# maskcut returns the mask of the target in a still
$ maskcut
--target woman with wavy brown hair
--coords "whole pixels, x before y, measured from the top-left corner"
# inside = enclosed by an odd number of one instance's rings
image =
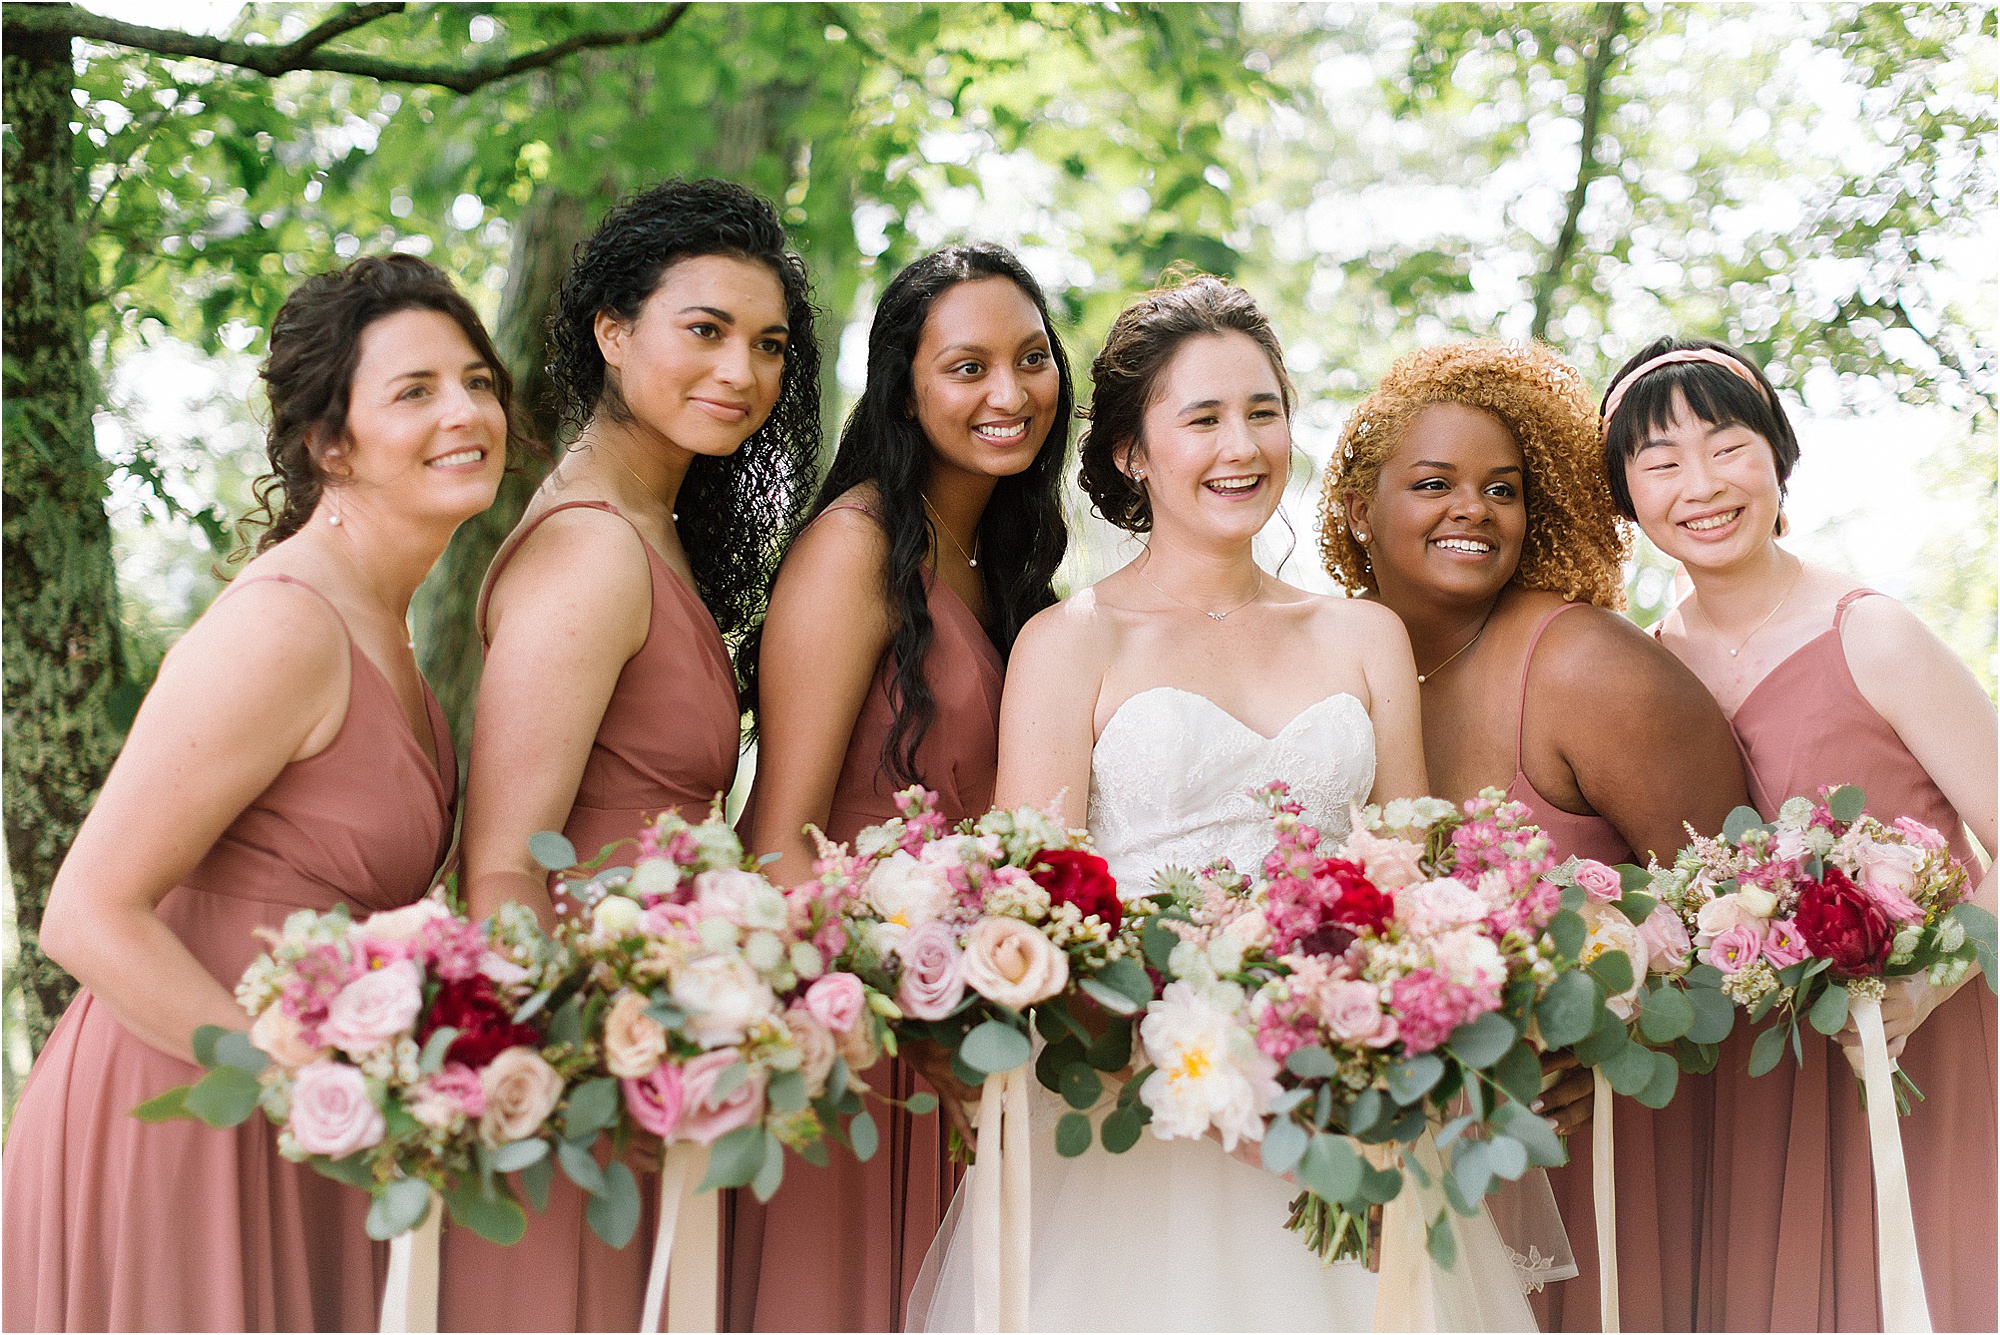
[[[1670,854],[1683,843],[1683,821],[1713,832],[1747,793],[1727,723],[1699,679],[1616,611],[1623,603],[1620,565],[1629,547],[1602,473],[1596,414],[1579,373],[1544,348],[1475,341],[1424,350],[1400,359],[1348,420],[1323,486],[1320,547],[1327,570],[1352,593],[1378,600],[1398,613],[1411,636],[1419,674],[1426,767],[1434,795],[1458,802],[1494,786],[1529,805],[1561,857],[1574,855],[1611,864]],[[1621,1098],[1617,1105],[1620,1307],[1628,1329],[1691,1329],[1698,1183],[1710,1102],[1707,1081],[1690,1081],[1664,1113]],[[1588,1243],[1575,1247],[1580,1275],[1534,1294],[1543,1329],[1598,1330],[1596,1257]],[[1550,1175],[1571,1238],[1587,1236],[1591,1211],[1588,1137],[1570,1136],[1571,1163]],[[1572,1070],[1541,1101],[1563,1130],[1573,1131],[1590,1117],[1589,1077]]]

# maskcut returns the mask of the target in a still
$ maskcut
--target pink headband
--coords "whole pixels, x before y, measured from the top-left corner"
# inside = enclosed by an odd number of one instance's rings
[[[1729,355],[1711,348],[1697,347],[1669,351],[1643,363],[1618,382],[1608,395],[1602,415],[1603,423],[1607,429],[1630,387],[1647,374],[1666,365],[1699,362],[1712,364],[1729,370],[1750,384],[1762,399],[1765,394],[1755,375],[1744,363]]]

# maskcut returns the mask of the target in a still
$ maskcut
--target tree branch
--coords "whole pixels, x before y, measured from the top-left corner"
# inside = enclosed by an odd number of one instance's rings
[[[1546,341],[1556,292],[1576,250],[1580,216],[1590,183],[1602,172],[1597,157],[1597,141],[1603,114],[1603,89],[1614,55],[1615,41],[1626,25],[1626,4],[1611,3],[1602,7],[1603,23],[1586,67],[1583,107],[1580,122],[1581,144],[1577,172],[1568,197],[1566,215],[1559,236],[1536,283],[1531,337]]]
[[[8,6],[3,26],[16,32],[57,34],[123,46],[167,56],[204,59],[238,66],[270,77],[297,70],[342,73],[384,81],[436,86],[465,94],[531,69],[546,67],[582,49],[645,44],[667,34],[689,10],[685,0],[670,7],[656,22],[637,29],[586,32],[508,59],[459,67],[409,64],[354,52],[320,50],[327,39],[406,8],[401,2],[350,6],[297,41],[283,46],[262,46],[124,22],[63,5]]]

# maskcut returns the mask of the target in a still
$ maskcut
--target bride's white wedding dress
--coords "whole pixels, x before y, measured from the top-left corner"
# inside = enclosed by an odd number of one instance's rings
[[[1160,1140],[1147,1133],[1124,1155],[1093,1148],[1074,1160],[1056,1155],[1052,1128],[1067,1105],[1033,1083],[1029,1327],[1034,1330],[1372,1330],[1377,1278],[1357,1262],[1324,1265],[1284,1223],[1298,1186],[1227,1154],[1213,1140]],[[1350,803],[1365,801],[1373,783],[1376,741],[1367,711],[1353,695],[1333,695],[1302,710],[1274,737],[1263,736],[1202,695],[1159,686],[1126,699],[1108,722],[1093,750],[1088,826],[1098,853],[1106,859],[1125,899],[1145,895],[1162,866],[1195,868],[1223,855],[1254,874],[1273,845],[1268,816],[1250,791],[1282,779],[1325,838],[1336,842],[1348,832]],[[1518,1286],[1495,1237],[1491,1246],[1461,1246],[1459,1264],[1432,1304],[1442,1328],[1534,1329]],[[915,1288],[909,1310],[912,1329],[970,1330],[972,1319],[972,1228],[955,1228],[968,1192],[962,1187]]]

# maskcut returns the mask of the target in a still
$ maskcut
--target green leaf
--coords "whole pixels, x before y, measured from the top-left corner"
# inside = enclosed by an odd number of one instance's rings
[[[1695,1044],[1712,1045],[1722,1042],[1733,1029],[1737,1008],[1731,999],[1715,988],[1689,986],[1683,993],[1693,1012],[1693,1020],[1685,1037]]]
[[[1551,1050],[1568,1048],[1588,1037],[1596,1026],[1601,1009],[1589,977],[1571,970],[1560,975],[1549,987],[1536,1008],[1535,1013],[1544,1043]]]
[[[1758,1023],[1776,1007],[1781,994],[1779,989],[1772,989],[1764,994],[1747,1012],[1747,1018],[1751,1024]]]
[[[1574,1046],[1573,1052],[1579,1062],[1587,1066],[1604,1067],[1631,1045],[1628,1028],[1599,1003],[1600,1022],[1589,1037]]]
[[[843,1057],[836,1056],[828,1076],[826,1090],[823,1097],[831,1103],[838,1104],[847,1092],[849,1077],[849,1069]]]
[[[1451,1175],[1461,1201],[1466,1205],[1474,1208],[1486,1193],[1494,1173],[1488,1141],[1462,1140],[1453,1147],[1451,1167]]]
[[[1494,1112],[1493,1121],[1505,1134],[1521,1143],[1527,1151],[1531,1162],[1544,1167],[1560,1166],[1568,1161],[1567,1149],[1551,1122],[1535,1113],[1525,1105],[1510,1100],[1501,1104]]]
[[[1294,1168],[1308,1147],[1309,1135],[1304,1129],[1288,1119],[1281,1119],[1273,1122],[1266,1131],[1260,1150],[1261,1162],[1268,1171],[1282,1176]]]
[[[957,1055],[964,1064],[983,1076],[1007,1072],[1027,1061],[1032,1051],[1030,1041],[1024,1033],[1003,1021],[989,1020],[972,1029],[965,1037],[958,1048]]]
[[[1682,980],[1689,988],[1719,989],[1724,977],[1720,970],[1711,964],[1697,963],[1688,969]]]
[[[1145,969],[1137,960],[1125,956],[1108,962],[1095,973],[1094,979],[1120,992],[1138,1008],[1144,1008],[1153,998],[1152,981]]]
[[[798,1156],[814,1167],[821,1168],[829,1167],[831,1156],[827,1140],[823,1138],[809,1140],[797,1147]]]
[[[750,1071],[747,1061],[739,1059],[719,1072],[704,1101],[708,1108],[719,1108],[740,1088],[749,1077]]]
[[[1642,892],[1629,891],[1613,904],[1634,926],[1641,926],[1657,907],[1658,901],[1650,895]]]
[[[1740,845],[1745,834],[1751,830],[1765,828],[1760,814],[1753,808],[1746,806],[1738,806],[1729,813],[1724,822],[1722,837],[1730,843]]]
[[[574,844],[561,833],[553,831],[540,831],[529,836],[528,849],[532,858],[541,866],[551,872],[562,872],[576,866],[579,860]]]
[[[1449,1148],[1452,1143],[1479,1119],[1476,1115],[1468,1114],[1454,1118],[1445,1124],[1436,1134],[1434,1142],[1439,1151]]]
[[[855,1114],[848,1125],[848,1134],[851,1147],[857,1160],[864,1163],[870,1161],[879,1148],[880,1140],[879,1131],[871,1114],[864,1110]]]
[[[1453,1267],[1456,1257],[1456,1243],[1450,1226],[1449,1215],[1441,1210],[1438,1217],[1427,1227],[1426,1238],[1427,1252],[1434,1264],[1445,1271]]]
[[[1398,1104],[1409,1105],[1422,1098],[1443,1076],[1445,1069],[1443,1061],[1430,1052],[1413,1057],[1407,1058],[1386,1068],[1385,1077],[1389,1093]],[[1325,1197],[1330,1200],[1344,1199],[1344,1195]]]
[[[1087,1064],[1078,1063],[1069,1067],[1062,1075],[1060,1092],[1065,1101],[1073,1108],[1082,1111],[1090,1109],[1102,1095],[1103,1089],[1101,1076]]]
[[[1706,1074],[1713,1071],[1719,1063],[1720,1045],[1694,1043],[1685,1038],[1676,1042],[1674,1054],[1683,1071],[1693,1074]]]
[[[230,1031],[220,1026],[207,1024],[196,1027],[191,1040],[191,1048],[196,1061],[205,1068],[211,1068],[217,1064],[214,1052],[216,1042],[224,1034]]]
[[[1861,788],[1851,785],[1842,785],[1827,797],[1828,810],[1835,820],[1849,825],[1860,817],[1865,807],[1865,793]]]
[[[751,1182],[763,1165],[765,1132],[761,1124],[751,1124],[732,1131],[717,1139],[711,1148],[708,1168],[697,1190],[703,1192],[713,1189],[745,1186]]]
[[[1827,986],[1811,1007],[1808,1016],[1811,1026],[1820,1033],[1829,1037],[1839,1032],[1846,1023],[1849,1010],[1849,994],[1846,988],[1839,986]]]
[[[1774,1069],[1782,1059],[1785,1045],[1786,1027],[1780,1024],[1774,1024],[1758,1035],[1753,1045],[1749,1063],[1749,1074],[1754,1077],[1763,1075]]]
[[[1572,884],[1563,887],[1559,899],[1559,909],[1577,913],[1589,900],[1588,893],[1581,886]]]
[[[1374,1131],[1388,1110],[1381,1092],[1371,1087],[1360,1091],[1346,1109],[1346,1124],[1350,1132],[1357,1135],[1369,1134]]]
[[[1602,1069],[1613,1090],[1618,1094],[1632,1096],[1644,1089],[1654,1077],[1653,1053],[1642,1045],[1628,1042],[1618,1053],[1603,1064]]]
[[[1135,1003],[1121,991],[1110,986],[1095,978],[1084,978],[1077,983],[1078,989],[1109,1011],[1118,1016],[1131,1016],[1137,1014],[1142,1007],[1142,1003]]]
[[[620,1250],[630,1241],[637,1227],[641,1212],[641,1199],[633,1173],[623,1161],[614,1159],[605,1168],[605,1189],[586,1203],[586,1219],[593,1232],[609,1246]]]
[[[1092,1128],[1088,1117],[1078,1112],[1067,1112],[1058,1120],[1055,1136],[1057,1150],[1061,1156],[1069,1158],[1077,1157],[1087,1151],[1092,1139]]]
[[[527,1223],[526,1213],[502,1185],[492,1194],[486,1193],[476,1179],[466,1177],[453,1182],[444,1197],[448,1215],[454,1224],[465,1226],[482,1238],[497,1245],[510,1246],[519,1242],[525,1234]],[[542,1142],[514,1142],[524,1144]]]
[[[1978,966],[1986,980],[1989,990],[2000,991],[2000,968],[1996,968],[1996,953],[2000,948],[1995,939],[2000,937],[2000,923],[1992,913],[1967,901],[1956,906],[1948,916],[1959,921],[1968,939],[1973,945]]]
[[[1646,1039],[1654,1043],[1667,1043],[1688,1033],[1695,1021],[1695,1009],[1680,989],[1664,984],[1660,988],[1640,994],[1639,1027]]]
[[[518,1180],[531,1205],[538,1213],[546,1209],[550,1187],[552,1183],[556,1162],[553,1156],[546,1156],[520,1170]]]
[[[797,1071],[785,1071],[774,1075],[769,1082],[767,1094],[772,1111],[782,1116],[789,1116],[805,1108],[810,1098],[804,1075]],[[911,1102],[914,1111],[914,1097]]]
[[[1270,1113],[1275,1116],[1287,1115],[1305,1101],[1313,1096],[1314,1090],[1308,1087],[1295,1087],[1285,1090],[1273,1098],[1269,1106]]]
[[[1495,1176],[1511,1181],[1516,1181],[1528,1170],[1529,1164],[1527,1149],[1521,1142],[1509,1136],[1496,1134],[1487,1141],[1489,1164]]]
[[[919,1091],[912,1094],[905,1102],[908,1113],[917,1116],[928,1115],[937,1109],[939,1101],[936,1096],[927,1092]]]
[[[247,1031],[226,1030],[217,1036],[212,1046],[212,1054],[216,1063],[235,1067],[255,1077],[269,1065],[269,1057],[251,1044]]]
[[[1071,1065],[1087,1061],[1087,1052],[1084,1042],[1069,1034],[1064,1035],[1046,1044],[1034,1063],[1037,1081],[1052,1092],[1060,1093],[1063,1074]]]
[[[1522,1102],[1531,1102],[1540,1092],[1541,1069],[1539,1059],[1533,1047],[1525,1042],[1517,1042],[1491,1069],[1488,1076],[1512,1097]]]
[[[618,1118],[620,1094],[618,1080],[607,1076],[583,1082],[570,1091],[564,1125],[566,1137],[570,1139],[592,1136],[614,1124]]]
[[[588,1149],[568,1140],[560,1140],[555,1145],[558,1161],[566,1176],[584,1191],[594,1196],[605,1190],[605,1180],[603,1170]]]
[[[1108,1115],[1099,1129],[1104,1149],[1114,1154],[1123,1153],[1131,1149],[1140,1137],[1145,1121],[1141,1105],[1126,1104]]]
[[[1588,935],[1588,930],[1580,915],[1569,909],[1564,909],[1552,918],[1547,929],[1547,934],[1557,953],[1565,958],[1574,959],[1580,954]]]
[[[216,1065],[184,1093],[183,1102],[185,1110],[209,1126],[217,1128],[235,1126],[244,1122],[256,1107],[261,1086],[255,1076],[233,1065]]]
[[[375,1185],[370,1154],[366,1149],[337,1159],[330,1159],[323,1156],[313,1156],[310,1161],[316,1171],[329,1178],[372,1193]]]
[[[1301,1079],[1323,1079],[1333,1077],[1338,1071],[1337,1062],[1331,1053],[1322,1046],[1312,1045],[1297,1048],[1287,1055],[1284,1063],[1285,1069]]]
[[[1156,969],[1166,973],[1172,950],[1180,943],[1180,937],[1164,926],[1158,916],[1147,919],[1142,928],[1142,944],[1147,961]]]
[[[1622,891],[1628,895],[1634,891],[1643,891],[1649,888],[1652,880],[1652,873],[1646,869],[1633,864],[1618,864],[1614,869],[1619,873]]]
[[[503,1173],[519,1171],[547,1157],[550,1145],[546,1140],[534,1138],[512,1142],[499,1147],[490,1154],[494,1171]]]
[[[1133,1023],[1113,1021],[1088,1047],[1084,1055],[1089,1065],[1100,1071],[1110,1073],[1122,1070],[1130,1063],[1134,1028]]]
[[[1451,1032],[1447,1040],[1447,1048],[1464,1064],[1476,1070],[1484,1070],[1495,1064],[1515,1045],[1519,1037],[1518,1030],[1498,1011],[1490,1011]]]
[[[1589,973],[1603,983],[1609,995],[1619,995],[1631,988],[1634,982],[1632,959],[1622,951],[1613,949],[1600,954],[1588,967]]]
[[[573,994],[551,1015],[548,1031],[549,1043],[580,1044],[582,1035],[582,998],[580,994]]]
[[[784,1171],[784,1145],[774,1136],[767,1136],[763,1162],[751,1184],[752,1193],[759,1202],[768,1202],[781,1185]]]
[[[365,1228],[369,1237],[378,1241],[385,1241],[418,1227],[428,1213],[431,1190],[420,1180],[401,1176],[387,1183],[375,1193],[366,1217]]]
[[[178,1086],[169,1089],[135,1107],[130,1115],[145,1123],[158,1123],[192,1116],[185,1107],[185,1097],[193,1086]]]
[[[1302,1183],[1328,1202],[1342,1202],[1357,1194],[1361,1183],[1363,1161],[1343,1136],[1321,1132],[1313,1135],[1297,1165],[1296,1175]]]
[[[1372,1204],[1385,1204],[1399,1195],[1403,1184],[1403,1174],[1395,1168],[1377,1170],[1370,1166],[1363,1174],[1360,1190],[1362,1198]]]
[[[440,1070],[449,1048],[460,1032],[456,1027],[445,1026],[436,1030],[426,1041],[420,1053],[419,1070],[426,1075],[435,1074]]]
[[[1654,1052],[1650,1054],[1654,1067],[1653,1077],[1646,1086],[1633,1097],[1644,1106],[1657,1109],[1666,1107],[1676,1092],[1680,1067],[1675,1057],[1666,1053]]]

